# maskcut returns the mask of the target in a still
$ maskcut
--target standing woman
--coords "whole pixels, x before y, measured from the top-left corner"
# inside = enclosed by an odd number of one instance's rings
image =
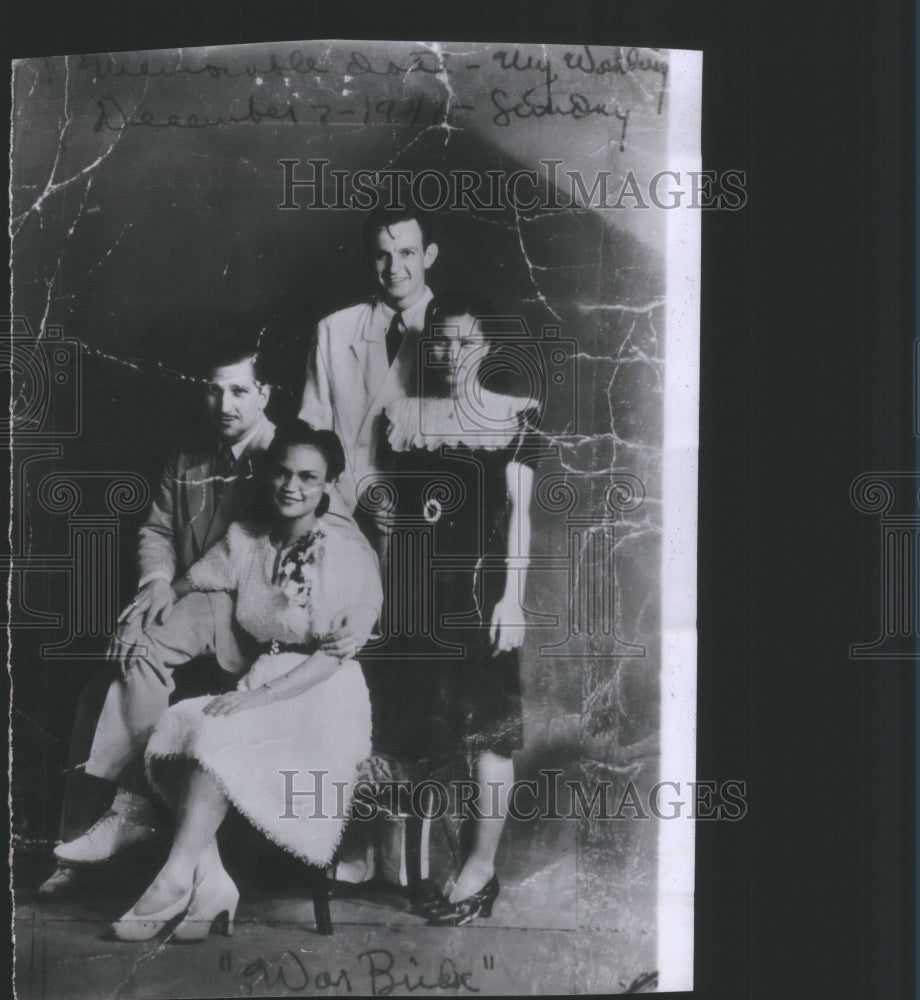
[[[488,391],[481,381],[491,365],[487,327],[494,310],[488,302],[460,291],[437,296],[431,303],[423,346],[423,383],[420,397],[397,400],[385,412],[395,506],[391,545],[400,546],[414,531],[417,537],[401,552],[391,549],[388,587],[397,594],[395,609],[403,623],[421,623],[429,613],[433,628],[407,628],[406,659],[388,672],[402,690],[400,717],[388,726],[398,755],[431,761],[447,760],[453,746],[463,750],[478,786],[470,850],[446,898],[440,894],[415,908],[436,924],[459,925],[490,914],[499,890],[494,864],[507,813],[507,801],[514,778],[512,752],[523,745],[519,653],[524,637],[522,602],[530,547],[530,506],[534,471],[525,461],[525,415],[537,406],[533,400]],[[419,552],[427,543],[435,565],[421,575],[408,569],[406,552]],[[395,580],[401,564],[406,568],[404,581]]]
[[[137,903],[113,925],[114,936],[126,940],[147,940],[181,917],[172,935],[179,940],[203,940],[218,916],[230,932],[239,895],[219,856],[215,835],[231,805],[274,842],[312,864],[329,865],[341,835],[358,765],[370,752],[371,721],[368,691],[353,647],[364,643],[379,613],[382,595],[376,561],[368,546],[336,528],[322,516],[329,503],[328,491],[346,464],[341,444],[334,432],[314,430],[299,420],[279,429],[266,454],[270,515],[268,525],[232,523],[225,537],[191,568],[177,590],[178,598],[189,590],[232,592],[235,621],[252,639],[255,662],[233,693],[182,701],[162,715],[147,745],[145,760],[151,786],[176,812],[175,835],[166,863]],[[174,615],[165,624],[149,628],[145,636],[146,655],[154,665],[175,665],[170,630]],[[335,637],[347,625],[352,647],[338,650]],[[294,799],[292,788],[312,790],[321,798]],[[294,772],[294,782],[285,781],[285,772]]]

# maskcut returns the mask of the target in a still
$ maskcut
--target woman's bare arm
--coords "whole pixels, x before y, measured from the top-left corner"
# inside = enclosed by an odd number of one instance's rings
[[[504,592],[494,611],[490,631],[490,638],[496,651],[503,651],[519,647],[524,641],[524,617],[522,606],[531,546],[531,529],[530,508],[533,485],[533,470],[528,466],[512,461],[506,468],[506,486],[510,504]]]

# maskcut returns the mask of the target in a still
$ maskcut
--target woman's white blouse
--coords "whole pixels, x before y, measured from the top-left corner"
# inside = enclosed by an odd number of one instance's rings
[[[320,536],[314,544],[315,562],[303,569],[310,583],[308,600],[303,604],[288,600],[275,576],[279,563],[279,553],[264,530],[242,523],[232,523],[225,536],[188,570],[187,579],[193,590],[235,592],[234,617],[244,630],[261,642],[277,641],[291,643],[303,643],[328,633],[347,611],[360,605],[370,605],[379,613],[383,597],[378,568],[369,549],[338,532],[325,530],[321,517],[318,522]],[[357,646],[361,646],[368,636],[358,636]]]

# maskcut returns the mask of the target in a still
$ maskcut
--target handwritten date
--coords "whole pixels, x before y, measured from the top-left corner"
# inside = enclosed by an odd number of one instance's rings
[[[387,98],[377,100],[367,93],[357,106],[337,106],[330,103],[312,103],[299,106],[287,101],[280,106],[260,101],[251,94],[245,111],[238,114],[209,115],[196,113],[180,114],[170,112],[158,114],[148,110],[128,112],[113,97],[107,96],[96,101],[98,113],[93,131],[120,131],[134,127],[197,129],[236,125],[270,123],[350,123],[403,125],[408,126],[441,124],[447,117],[447,100],[435,101],[421,97],[402,100]],[[453,102],[452,110],[468,110],[472,106]]]

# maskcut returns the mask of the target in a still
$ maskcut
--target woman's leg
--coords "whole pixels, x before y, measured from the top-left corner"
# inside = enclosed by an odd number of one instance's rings
[[[193,883],[196,867],[203,865],[209,868],[220,865],[216,842],[216,833],[226,815],[229,804],[227,798],[213,777],[194,762],[190,762],[177,809],[176,828],[170,853],[164,865],[150,886],[135,906],[135,913],[141,916],[159,911],[185,894]]]
[[[458,902],[478,892],[494,874],[494,864],[507,813],[508,799],[514,779],[513,760],[487,751],[476,759],[476,779],[479,789],[477,797],[473,803],[482,817],[474,819],[472,849],[449,896],[450,902]]]

